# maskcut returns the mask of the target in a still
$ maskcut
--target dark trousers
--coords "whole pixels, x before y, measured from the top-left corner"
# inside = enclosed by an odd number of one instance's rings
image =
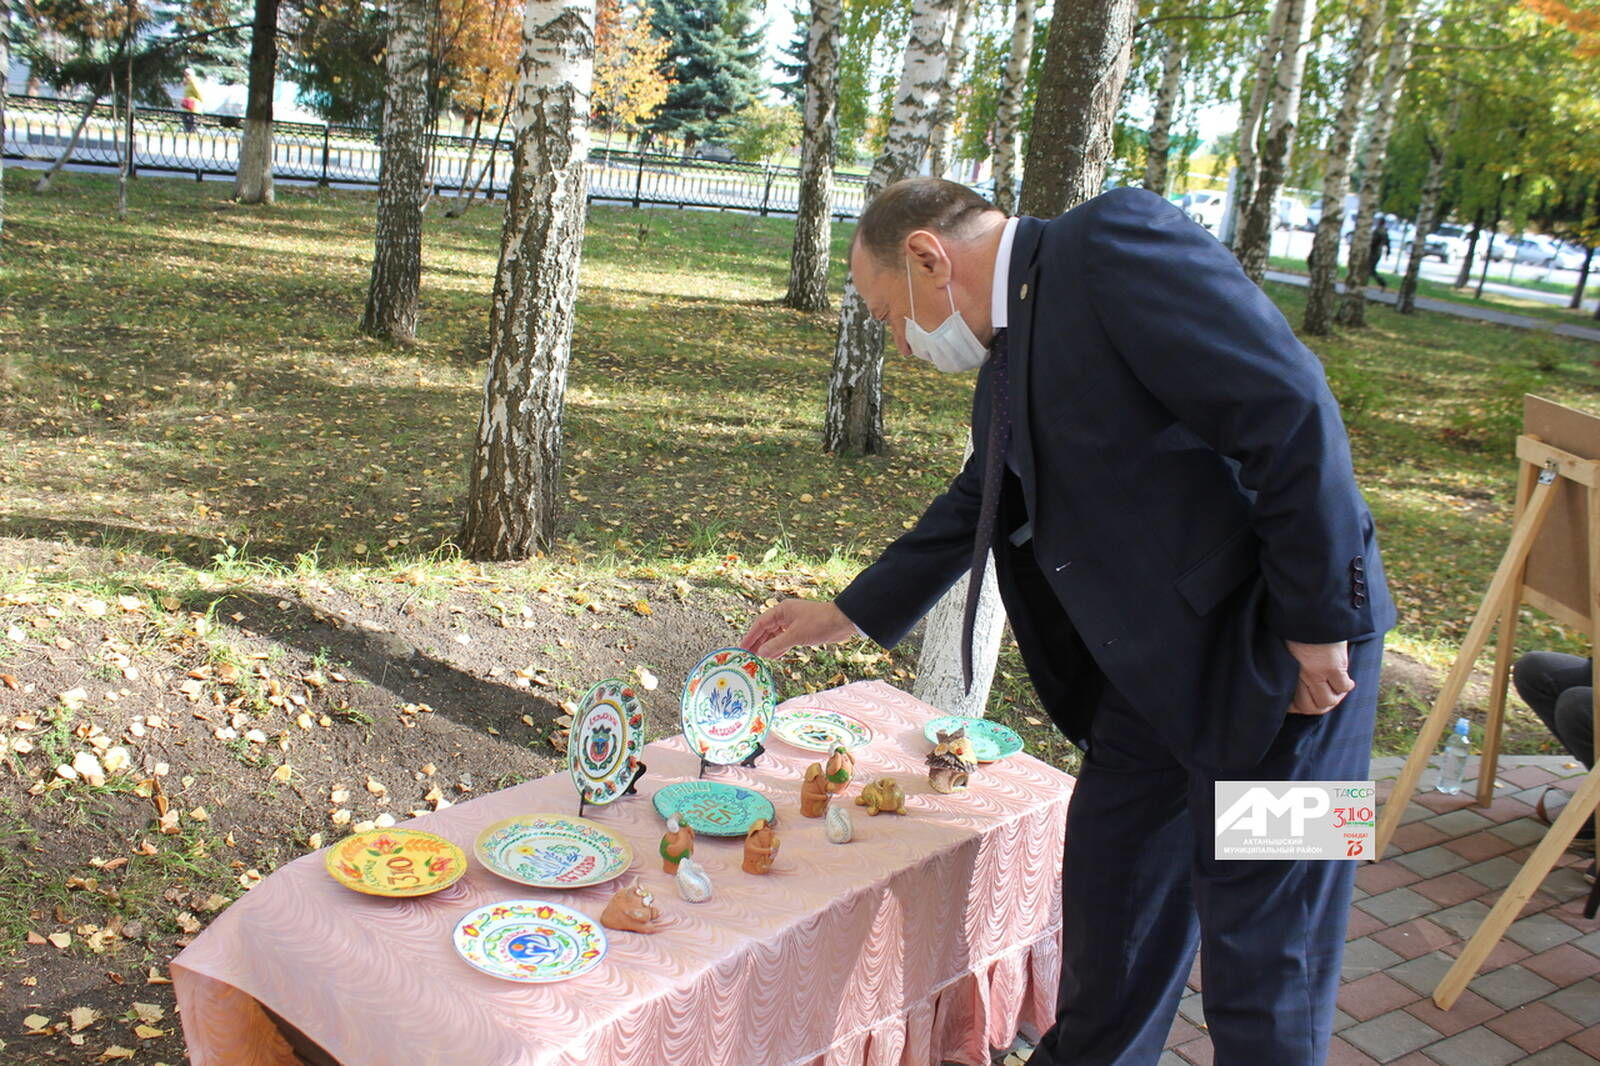
[[[1351,674],[1358,687],[1342,704],[1324,716],[1289,715],[1264,759],[1248,772],[1212,773],[1166,742],[1108,683],[1090,729],[1090,747],[1069,808],[1063,891],[1063,972],[1057,1020],[1034,1053],[1033,1066],[1153,1066],[1160,1056],[1198,946],[1202,957],[1202,1000],[1218,1066],[1322,1066],[1330,1041],[1355,865],[1353,861],[1216,860],[1214,854],[1214,783],[1223,780],[1364,780],[1368,772],[1383,643],[1379,638],[1351,646]]]
[[[1517,692],[1530,706],[1569,753],[1590,769],[1594,767],[1592,660],[1574,655],[1554,652],[1531,652],[1518,659],[1513,668],[1513,680]]]

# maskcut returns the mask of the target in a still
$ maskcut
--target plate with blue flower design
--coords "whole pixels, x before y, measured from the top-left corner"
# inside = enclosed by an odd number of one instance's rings
[[[765,661],[738,648],[724,648],[706,655],[688,674],[681,698],[681,723],[691,752],[709,763],[723,765],[738,763],[753,754],[766,738],[777,702],[777,691],[773,676]]]
[[[580,912],[556,902],[521,898],[494,903],[471,911],[458,923],[453,934],[453,945],[464,960],[485,973],[508,980],[529,983],[548,983],[578,976],[598,966],[607,952],[607,938],[599,923]]]

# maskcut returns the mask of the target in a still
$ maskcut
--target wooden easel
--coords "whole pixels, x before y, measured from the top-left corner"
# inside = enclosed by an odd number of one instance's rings
[[[1375,833],[1374,856],[1382,856],[1402,817],[1493,629],[1499,628],[1478,779],[1477,806],[1486,807],[1492,802],[1519,611],[1527,603],[1591,638],[1600,633],[1600,587],[1591,595],[1591,575],[1600,575],[1600,462],[1583,456],[1600,454],[1600,418],[1529,395],[1525,399],[1524,433],[1516,440],[1520,471],[1512,538],[1436,702],[1381,813]],[[1432,1000],[1442,1009],[1449,1009],[1566,849],[1581,825],[1600,805],[1600,770],[1591,771],[1436,988]],[[1596,735],[1600,737],[1600,686],[1595,686]]]

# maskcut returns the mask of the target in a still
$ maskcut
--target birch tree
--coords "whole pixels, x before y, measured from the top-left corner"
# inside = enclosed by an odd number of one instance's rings
[[[6,133],[6,117],[5,113],[6,89],[9,77],[11,20],[11,0],[0,0],[0,147],[4,146]],[[0,151],[0,255],[3,255],[4,222],[5,214],[3,151]]]
[[[1162,73],[1149,130],[1143,186],[1165,197],[1168,180],[1168,156],[1170,148],[1172,127],[1184,71],[1184,41],[1177,31],[1169,28],[1163,36],[1162,55]]]
[[[838,125],[839,45],[841,10],[840,0],[812,0],[805,78],[805,105],[798,204],[788,289],[783,302],[788,307],[808,311],[826,311],[830,305],[828,285],[831,254],[831,227],[833,171]]]
[[[513,166],[490,318],[489,364],[471,469],[467,509],[460,538],[463,551],[472,559],[523,559],[552,543],[558,514],[564,403],[586,204],[585,162],[594,49],[594,0],[526,0]]]
[[[380,169],[374,252],[368,295],[360,329],[363,334],[399,343],[408,343],[415,339],[421,275],[422,216],[425,201],[426,141],[430,23],[433,7],[428,0],[394,0],[385,61],[385,96],[382,125],[383,146]]]
[[[1003,78],[996,113],[994,140],[994,203],[1008,215],[1015,214],[1018,206],[1017,185],[1019,177],[1018,164],[1021,153],[1021,115],[1031,60],[1036,16],[1036,0],[1014,0],[1010,51]]]
[[[1233,194],[1228,205],[1221,236],[1230,248],[1237,250],[1243,221],[1250,213],[1259,177],[1259,145],[1261,125],[1265,114],[1274,70],[1283,49],[1286,20],[1294,0],[1277,0],[1265,38],[1248,81],[1248,97],[1242,107],[1235,135],[1236,171]]]
[[[1371,234],[1382,183],[1384,165],[1393,123],[1396,100],[1402,88],[1411,53],[1411,19],[1403,17],[1396,22],[1387,52],[1385,68],[1374,102],[1374,110],[1361,154],[1359,198],[1344,284],[1344,292],[1336,313],[1337,323],[1346,326],[1365,325],[1366,285],[1370,275]]]
[[[943,84],[939,92],[937,108],[929,137],[928,157],[928,173],[936,177],[944,177],[952,165],[953,127],[957,112],[956,103],[956,89],[959,84],[969,48],[968,42],[977,7],[976,0],[957,0],[957,7],[950,34]]]
[[[1264,277],[1271,236],[1276,216],[1276,200],[1287,172],[1293,147],[1307,51],[1314,15],[1314,0],[1285,0],[1288,5],[1283,26],[1283,49],[1278,58],[1272,92],[1271,116],[1261,153],[1259,176],[1247,209],[1240,219],[1241,230],[1235,245],[1235,253],[1246,275],[1259,285]]]
[[[1402,314],[1413,314],[1422,260],[1426,249],[1426,237],[1433,232],[1439,220],[1439,208],[1445,183],[1446,165],[1449,153],[1447,138],[1459,121],[1462,103],[1459,91],[1452,101],[1450,112],[1442,131],[1425,129],[1429,155],[1429,167],[1422,187],[1416,225],[1396,304],[1397,310]]]
[[[866,204],[891,183],[917,174],[925,153],[946,65],[946,37],[955,9],[955,0],[914,0],[912,19],[885,145],[865,183],[864,195]],[[883,334],[847,274],[830,382],[822,443],[826,451],[877,454],[884,450],[882,411]]]
[[[1100,193],[1113,149],[1114,125],[1123,86],[1129,68],[1136,0],[1060,0],[1054,10],[1039,79],[1021,206],[1022,213],[1049,218]]]
[[[1322,211],[1317,227],[1310,256],[1310,280],[1303,325],[1305,331],[1314,335],[1327,335],[1332,331],[1338,258],[1356,129],[1370,80],[1370,71],[1381,31],[1383,10],[1379,0],[1365,0],[1349,58],[1343,95],[1328,145],[1322,193]]]
[[[234,186],[234,199],[244,203],[270,203],[274,201],[273,178],[273,105],[277,60],[277,29],[279,0],[255,0],[253,19],[245,122]]]

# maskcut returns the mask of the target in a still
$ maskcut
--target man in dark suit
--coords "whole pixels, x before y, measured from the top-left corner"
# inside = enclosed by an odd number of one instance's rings
[[[1214,846],[1214,784],[1220,780],[1350,780],[1367,776],[1384,631],[1394,622],[1369,513],[1354,483],[1346,436],[1319,363],[1218,241],[1161,198],[1144,190],[1115,189],[1053,220],[1009,219],[961,185],[916,178],[887,188],[863,214],[852,250],[853,279],[875,317],[889,324],[900,349],[951,371],[982,366],[973,403],[974,456],[917,523],[831,603],[787,599],[753,623],[743,646],[762,655],[863,634],[889,648],[991,547],[1011,627],[1045,710],[1086,755],[1069,812],[1063,888],[1063,972],[1057,1022],[1032,1056],[1034,1066],[1133,1066],[1157,1061],[1198,946],[1201,952],[1204,1008],[1219,1062],[1228,1066],[1319,1066],[1327,1053],[1354,870],[1351,861],[1217,861]]]

